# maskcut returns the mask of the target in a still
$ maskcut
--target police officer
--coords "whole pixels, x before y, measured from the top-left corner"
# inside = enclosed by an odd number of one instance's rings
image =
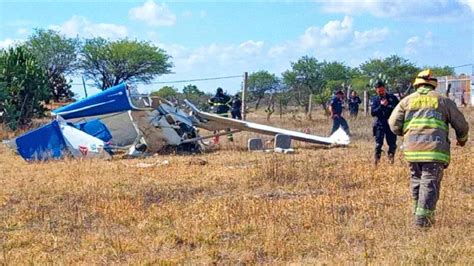
[[[229,96],[224,93],[222,88],[218,87],[216,91],[216,92],[215,96],[211,97],[208,102],[211,107],[213,108],[213,112],[218,115],[224,117],[228,117],[228,112],[231,107],[232,100]],[[229,141],[233,141],[233,136],[230,132],[227,137]],[[230,129],[226,129],[226,131],[230,131]],[[218,143],[218,137],[217,139],[216,143],[217,141]]]
[[[464,117],[452,100],[435,91],[437,84],[437,79],[432,77],[432,73],[429,69],[420,72],[414,81],[415,92],[404,98],[394,110],[389,120],[390,127],[394,133],[404,137],[404,157],[409,163],[411,175],[411,187],[415,219],[415,225],[422,227],[430,227],[434,222],[434,214],[439,196],[443,170],[449,165],[450,159],[449,124],[454,128],[458,146],[464,146],[468,138],[469,126]]]
[[[348,102],[350,115],[352,118],[357,118],[359,109],[359,105],[361,104],[361,100],[356,91],[353,90],[351,93],[351,97],[350,95]]]
[[[342,90],[338,90],[333,97],[330,102],[329,109],[331,117],[333,121],[333,125],[332,127],[331,134],[335,132],[339,127],[342,127],[345,132],[350,136],[350,132],[349,127],[347,122],[342,115],[343,110],[344,98],[344,93]]]
[[[233,97],[232,101],[232,105],[231,114],[233,119],[243,120],[242,119],[242,109],[241,111],[242,106],[242,102],[238,93]]]
[[[373,127],[373,135],[375,138],[375,147],[374,164],[376,165],[380,162],[384,138],[389,146],[388,153],[388,158],[390,163],[393,164],[394,162],[394,157],[396,149],[396,141],[397,137],[390,129],[388,124],[388,120],[393,110],[399,101],[395,95],[386,93],[384,81],[378,80],[375,85],[376,94],[371,100],[371,114],[374,118]]]

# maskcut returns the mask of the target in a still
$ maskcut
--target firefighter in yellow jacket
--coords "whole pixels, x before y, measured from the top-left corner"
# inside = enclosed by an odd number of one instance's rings
[[[411,188],[414,204],[415,224],[420,227],[430,227],[434,222],[434,214],[439,196],[443,170],[449,165],[450,157],[449,124],[454,128],[458,146],[464,146],[467,141],[469,126],[464,117],[453,101],[434,90],[437,85],[437,79],[432,77],[432,73],[429,69],[420,72],[414,82],[415,92],[405,98],[396,106],[389,119],[389,126],[395,134],[404,137],[404,157],[409,163],[411,175]]]

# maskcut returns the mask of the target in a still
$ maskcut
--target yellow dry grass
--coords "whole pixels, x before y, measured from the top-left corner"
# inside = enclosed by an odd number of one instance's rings
[[[298,143],[296,155],[245,152],[245,144],[250,133],[237,134],[235,144],[227,144],[224,136],[220,150],[200,155],[188,156],[170,155],[131,160],[115,159],[111,161],[69,160],[40,163],[27,163],[4,147],[0,147],[0,264],[50,263],[65,264],[121,264],[230,263],[273,264],[302,263],[306,264],[343,263],[397,264],[402,263],[439,263],[474,264],[473,196],[474,134],[470,134],[471,142],[464,148],[452,147],[453,157],[451,166],[446,170],[438,211],[436,226],[429,231],[419,231],[412,227],[411,204],[407,166],[399,154],[394,166],[384,162],[377,168],[372,167],[373,145],[371,135],[370,119],[362,117],[355,121],[349,121],[354,135],[352,144],[346,148],[328,148]],[[273,118],[272,124],[299,130],[309,127],[313,133],[327,135],[331,122],[322,116],[309,123],[296,117]],[[141,168],[139,163],[151,163],[168,160],[169,164],[158,164],[152,167]],[[473,129],[474,110],[464,109]],[[253,120],[264,122],[263,117],[253,116]]]

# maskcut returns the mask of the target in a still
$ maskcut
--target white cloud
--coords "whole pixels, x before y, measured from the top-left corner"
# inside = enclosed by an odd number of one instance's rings
[[[368,13],[377,17],[400,18],[414,18],[424,20],[431,20],[452,19],[457,16],[466,15],[470,15],[465,5],[469,6],[471,13],[474,9],[474,0],[456,0],[452,1],[446,0],[420,0],[416,1],[398,0],[343,0],[328,0],[323,3],[323,10],[332,13],[339,13],[353,15],[357,14]]]
[[[59,31],[67,36],[72,37],[80,36],[85,37],[101,37],[114,39],[115,38],[123,38],[127,36],[128,32],[127,28],[124,26],[114,24],[104,23],[94,23],[90,21],[86,18],[81,16],[74,15],[72,18],[65,22],[61,25],[50,25],[49,28],[55,30]]]
[[[416,35],[408,38],[405,44],[405,48],[404,50],[405,54],[410,55],[418,54],[419,50],[426,49],[432,47],[433,43],[433,35],[431,31],[428,31],[423,38],[420,37]]]
[[[472,0],[458,0],[460,3],[470,8],[471,12],[474,12],[474,1]]]
[[[193,15],[192,11],[187,10],[183,12],[182,13],[182,17],[187,18],[191,18]]]
[[[375,28],[375,29],[359,32],[361,31],[355,31],[354,34],[354,39],[352,43],[356,48],[361,48],[369,46],[370,44],[383,42],[388,36],[389,36],[390,32],[388,28],[380,28],[382,29]]]
[[[406,42],[407,45],[411,45],[419,43],[419,39],[420,40],[419,36],[413,36],[409,38]]]
[[[262,49],[263,45],[263,41],[256,41],[250,40],[245,42],[244,42],[239,45],[239,49],[243,52],[247,54],[250,54],[255,55],[260,53]]]
[[[15,40],[8,38],[7,38],[3,40],[0,40],[0,49],[5,49],[10,47],[14,45],[16,42]]]
[[[352,25],[353,19],[346,15],[342,21],[336,20],[330,21],[321,28],[314,26],[308,28],[300,39],[302,47],[306,49],[309,48],[313,48],[318,46],[323,47],[329,47],[337,45],[342,43],[347,40],[348,37],[350,37],[352,30]]]
[[[129,15],[130,19],[135,20],[143,21],[151,26],[173,26],[176,22],[176,15],[171,12],[168,8],[166,4],[156,4],[153,0],[149,0],[141,6],[132,8],[129,11]]]
[[[18,35],[27,35],[30,31],[29,29],[25,28],[21,27],[23,28],[18,28],[16,32]]]
[[[278,46],[271,47],[268,52],[268,55],[271,57],[276,57],[281,55],[285,53],[288,49],[287,45],[276,45]]]

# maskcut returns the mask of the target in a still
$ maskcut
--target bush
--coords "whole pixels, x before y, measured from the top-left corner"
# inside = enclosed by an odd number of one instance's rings
[[[50,93],[47,86],[48,82],[46,71],[37,65],[34,57],[22,46],[17,47],[8,49],[0,52],[0,122],[4,123],[13,130],[17,129],[18,127],[27,125],[31,122],[32,118],[44,116],[45,109],[41,103],[50,99]]]

